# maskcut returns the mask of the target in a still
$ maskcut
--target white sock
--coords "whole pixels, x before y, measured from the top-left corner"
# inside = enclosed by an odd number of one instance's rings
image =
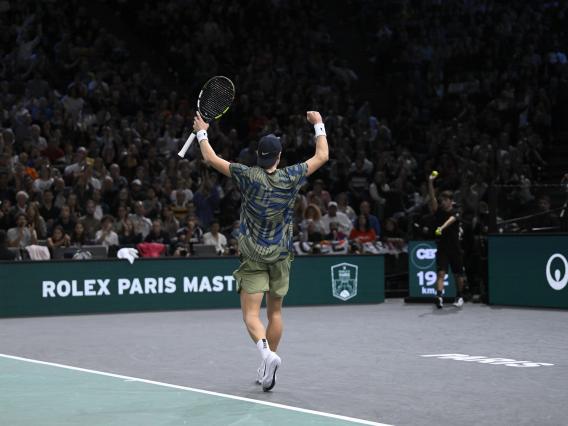
[[[256,344],[260,352],[263,359],[263,360],[267,358],[271,352],[268,343],[266,339],[260,339]]]

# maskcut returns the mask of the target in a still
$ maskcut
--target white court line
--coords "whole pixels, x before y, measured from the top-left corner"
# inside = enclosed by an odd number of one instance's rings
[[[0,357],[10,359],[50,366],[99,375],[111,377],[137,382],[200,393],[210,395],[236,400],[274,407],[304,413],[311,414],[361,424],[375,426],[393,426],[387,424],[328,413],[275,403],[232,395],[172,384],[133,377],[83,368],[43,361],[5,354],[0,354]]]

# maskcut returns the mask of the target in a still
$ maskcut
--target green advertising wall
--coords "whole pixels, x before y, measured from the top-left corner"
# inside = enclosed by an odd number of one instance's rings
[[[489,237],[489,269],[488,273],[489,289],[489,302],[493,304],[538,307],[568,308],[568,235],[497,235]]]
[[[436,294],[436,243],[433,241],[410,241],[408,245],[409,296],[419,298],[433,298]],[[446,276],[444,284],[444,296],[449,297],[455,297],[456,290],[453,276],[450,271]]]
[[[107,260],[24,262],[5,262],[0,264],[0,316],[53,315],[88,313],[238,307],[240,302],[236,292],[236,284],[232,273],[239,265],[238,258],[173,259],[140,259],[131,264],[124,260],[111,259]],[[361,256],[320,256],[298,257],[294,260],[291,274],[290,289],[285,301],[286,305],[346,304],[359,303],[379,303],[384,301],[384,261],[382,256]]]

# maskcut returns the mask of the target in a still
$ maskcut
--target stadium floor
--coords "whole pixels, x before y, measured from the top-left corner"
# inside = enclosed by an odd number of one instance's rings
[[[467,303],[463,309],[448,307],[439,312],[430,305],[406,305],[398,298],[379,305],[285,308],[285,335],[279,351],[284,362],[274,392],[264,393],[254,382],[260,356],[245,331],[238,310],[216,310],[8,319],[0,319],[0,354],[78,367],[73,369],[0,356],[0,416],[3,425],[62,425],[67,424],[100,425],[175,425],[353,424],[354,418],[367,420],[369,424],[421,425],[566,425],[568,416],[568,313],[564,311],[492,307]],[[424,356],[441,354],[461,354],[554,364],[524,368],[488,363]],[[335,414],[326,417],[306,410]],[[210,391],[202,394],[186,387]],[[238,397],[212,395],[211,391]],[[305,409],[291,410],[278,404]],[[248,399],[269,403],[263,406]]]

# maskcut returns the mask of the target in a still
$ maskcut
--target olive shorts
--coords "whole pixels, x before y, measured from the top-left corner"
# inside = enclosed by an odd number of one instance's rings
[[[269,292],[272,296],[279,297],[283,297],[287,294],[289,287],[289,276],[293,255],[291,254],[286,257],[274,263],[266,263],[254,261],[241,256],[241,263],[239,267],[233,274],[237,283],[237,290],[240,294],[242,288],[249,294]]]

